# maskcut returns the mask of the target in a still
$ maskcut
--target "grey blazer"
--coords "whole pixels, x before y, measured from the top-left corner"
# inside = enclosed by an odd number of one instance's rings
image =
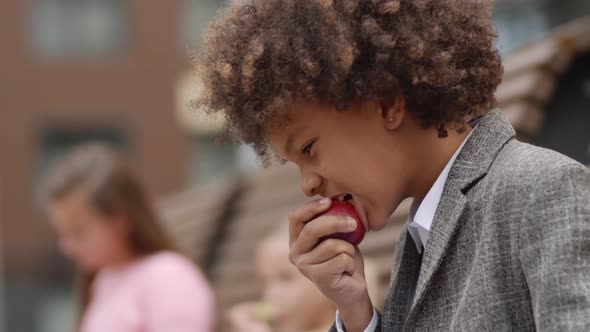
[[[498,110],[489,113],[481,120],[451,168],[433,223],[421,263],[412,239],[407,232],[403,232],[396,249],[391,285],[377,331],[590,331],[590,172],[587,167],[558,153],[517,141],[514,130]]]

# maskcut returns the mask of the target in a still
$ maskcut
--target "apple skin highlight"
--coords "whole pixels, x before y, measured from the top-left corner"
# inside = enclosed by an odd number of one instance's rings
[[[348,242],[355,246],[357,246],[361,243],[364,238],[366,231],[364,226],[355,210],[353,205],[345,201],[341,201],[333,200],[329,209],[326,211],[314,217],[314,219],[323,216],[339,216],[350,217],[354,219],[357,223],[357,227],[354,231],[347,233],[335,233],[331,235],[321,238],[320,241],[322,241],[329,238],[340,239]]]

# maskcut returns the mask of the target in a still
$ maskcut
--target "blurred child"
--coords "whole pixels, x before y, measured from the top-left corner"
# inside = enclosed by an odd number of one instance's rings
[[[256,267],[258,276],[263,282],[263,297],[261,301],[241,303],[233,307],[228,314],[234,332],[298,332],[325,331],[329,329],[335,317],[336,307],[329,299],[325,297],[315,285],[305,277],[289,262],[288,228],[281,226],[262,241],[258,246],[256,252]],[[365,266],[369,288],[372,296],[377,290],[377,276],[370,262],[366,261]]]
[[[91,144],[78,147],[55,165],[46,179],[42,193],[43,204],[57,233],[61,251],[78,265],[80,273],[80,307],[79,330],[83,332],[138,332],[142,331],[167,332],[212,331],[214,322],[214,300],[211,288],[205,278],[188,259],[173,251],[173,246],[160,225],[153,207],[135,174],[115,152],[100,144]]]

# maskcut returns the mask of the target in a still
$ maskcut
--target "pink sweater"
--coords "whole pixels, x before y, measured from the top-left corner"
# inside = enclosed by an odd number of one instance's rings
[[[206,279],[189,260],[178,254],[170,252],[162,252],[148,256],[121,268],[103,270],[97,275],[92,290],[92,300],[83,318],[80,332],[209,332],[213,330],[214,320],[214,299],[212,291]]]

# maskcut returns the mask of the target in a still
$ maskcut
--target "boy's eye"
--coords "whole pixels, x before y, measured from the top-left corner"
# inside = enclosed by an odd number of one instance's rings
[[[305,154],[309,156],[311,155],[311,150],[313,146],[316,141],[315,139],[314,139],[310,141],[303,146],[302,151]]]

